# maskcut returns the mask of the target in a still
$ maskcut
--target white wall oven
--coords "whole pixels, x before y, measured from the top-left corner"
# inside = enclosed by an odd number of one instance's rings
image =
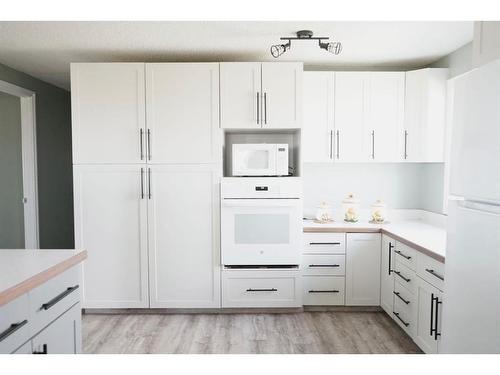
[[[226,266],[289,266],[298,265],[300,261],[302,228],[302,214],[301,183],[300,178],[254,178],[250,179],[232,178],[227,178],[222,180],[221,189],[221,237],[222,263]]]

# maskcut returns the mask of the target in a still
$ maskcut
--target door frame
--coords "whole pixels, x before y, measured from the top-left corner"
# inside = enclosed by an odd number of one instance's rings
[[[0,80],[0,92],[2,92],[19,98],[21,107],[21,132],[22,154],[23,191],[24,213],[24,223],[25,249],[39,249],[39,225],[38,202],[37,166],[36,133],[36,94],[32,91],[4,81]]]

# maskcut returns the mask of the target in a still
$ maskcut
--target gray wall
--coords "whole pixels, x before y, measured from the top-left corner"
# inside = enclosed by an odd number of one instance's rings
[[[73,207],[71,143],[71,114],[70,93],[21,72],[0,64],[0,79],[30,90],[36,92],[36,116],[38,187],[39,210],[40,248],[74,248]]]
[[[22,202],[23,190],[22,161],[21,132],[20,99],[16,97],[0,92],[0,170],[1,174],[0,183],[0,248],[24,248],[24,211]]]

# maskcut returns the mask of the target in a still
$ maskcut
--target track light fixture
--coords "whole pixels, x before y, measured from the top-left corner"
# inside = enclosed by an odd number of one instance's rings
[[[318,44],[320,48],[325,50],[335,55],[339,55],[342,50],[342,43],[337,41],[331,42],[321,42],[324,40],[329,40],[329,37],[314,37],[312,30],[301,30],[296,33],[297,37],[282,37],[279,39],[288,41],[287,43],[274,45],[270,48],[271,55],[275,58],[277,58],[290,49],[292,40],[318,40]]]

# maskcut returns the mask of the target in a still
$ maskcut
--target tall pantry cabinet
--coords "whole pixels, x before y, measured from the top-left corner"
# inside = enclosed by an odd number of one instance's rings
[[[219,274],[218,181],[221,174],[220,130],[218,125],[219,111],[219,67],[217,63],[157,64],[131,63],[93,63],[71,65],[75,222],[75,247],[88,249],[89,256],[84,268],[83,308],[197,307],[220,307]]]

